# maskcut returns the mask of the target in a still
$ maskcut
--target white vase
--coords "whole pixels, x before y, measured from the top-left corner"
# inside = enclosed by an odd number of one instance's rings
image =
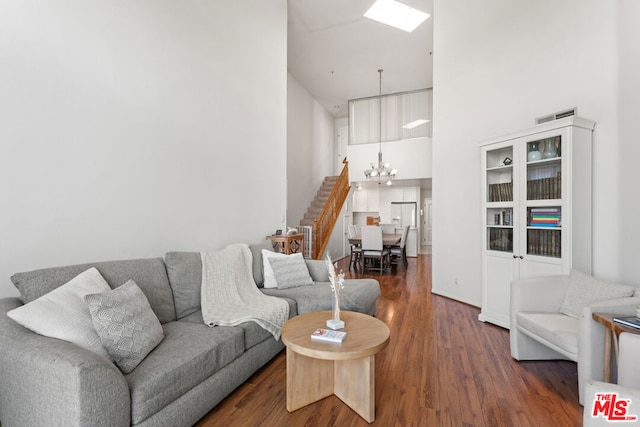
[[[542,158],[545,159],[557,157],[557,154],[555,146],[555,142],[554,138],[549,138],[551,139],[547,139],[544,143],[544,150],[542,154]]]
[[[528,162],[532,162],[537,161],[542,159],[542,155],[538,149],[538,143],[534,142],[533,142],[531,143],[530,144],[530,149],[527,156],[527,160]]]
[[[334,291],[332,298],[332,318],[327,321],[327,326],[330,328],[335,330],[344,328],[345,324],[340,318],[339,296],[339,292]]]

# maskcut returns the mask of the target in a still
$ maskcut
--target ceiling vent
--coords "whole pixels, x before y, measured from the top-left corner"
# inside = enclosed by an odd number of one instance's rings
[[[535,119],[535,124],[539,124],[548,122],[576,115],[577,108],[570,109],[548,115],[541,117]]]

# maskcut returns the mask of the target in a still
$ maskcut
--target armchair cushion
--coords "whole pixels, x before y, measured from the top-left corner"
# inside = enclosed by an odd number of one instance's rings
[[[520,312],[516,314],[517,324],[521,331],[528,335],[532,334],[537,337],[542,338],[555,347],[555,345],[560,348],[555,350],[562,350],[565,355],[575,360],[577,359],[578,349],[578,319],[560,313],[538,312]]]
[[[586,274],[574,269],[572,269],[568,278],[569,283],[559,312],[577,319],[580,318],[582,307],[601,301],[624,297],[631,297],[637,289],[632,286],[623,285],[602,281],[590,275]]]

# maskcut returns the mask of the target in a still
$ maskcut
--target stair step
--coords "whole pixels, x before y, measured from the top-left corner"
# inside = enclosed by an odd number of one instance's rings
[[[323,181],[314,198],[310,204],[307,211],[304,215],[300,222],[300,226],[312,226],[317,219],[324,208],[329,197],[340,177],[338,176],[326,176]]]
[[[309,218],[311,217],[316,218],[320,215],[321,211],[322,210],[309,210],[304,214],[304,218]]]
[[[326,202],[326,200],[322,200],[318,201],[314,200],[311,204],[308,209],[320,209],[320,210],[325,206]]]

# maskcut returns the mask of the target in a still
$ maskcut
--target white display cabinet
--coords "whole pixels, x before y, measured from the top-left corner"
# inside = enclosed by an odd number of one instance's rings
[[[574,116],[538,125],[532,128],[481,142],[482,224],[482,309],[478,318],[509,329],[510,284],[512,280],[546,275],[569,274],[571,267],[591,274],[591,189],[592,137],[595,122]]]

